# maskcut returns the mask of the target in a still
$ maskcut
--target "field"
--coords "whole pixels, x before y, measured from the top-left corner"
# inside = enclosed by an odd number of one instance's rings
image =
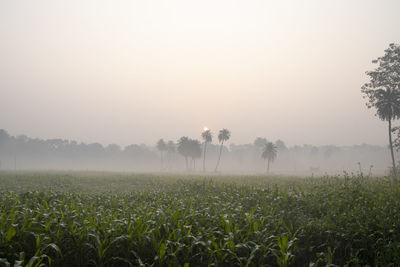
[[[397,266],[400,261],[400,186],[389,178],[381,177],[376,178],[344,174],[340,176],[316,178],[304,178],[249,176],[212,176],[139,174],[58,172],[0,172],[0,266],[202,266]]]

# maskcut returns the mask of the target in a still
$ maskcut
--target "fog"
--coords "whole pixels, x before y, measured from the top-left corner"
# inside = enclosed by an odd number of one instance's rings
[[[200,147],[202,153],[196,157],[194,165],[192,158],[187,159],[189,163],[186,167],[185,158],[179,151],[178,145],[174,144],[174,150],[164,151],[157,150],[156,145],[148,146],[141,144],[134,144],[123,147],[113,144],[104,146],[99,143],[92,143],[88,144],[75,141],[56,139],[43,140],[39,139],[32,139],[26,136],[11,136],[5,130],[0,130],[0,155],[1,169],[10,171],[33,170],[67,170],[78,171],[87,170],[133,172],[149,172],[207,174],[259,174],[266,173],[266,161],[261,158],[263,146],[266,141],[273,141],[260,137],[248,144],[231,144],[222,148],[221,161],[218,170],[215,172],[220,146],[214,143],[207,145],[205,165],[205,173],[203,169],[203,142]],[[287,147],[281,139],[275,142],[277,149],[277,158],[272,162],[269,174],[306,176],[310,175],[321,176],[328,174],[361,173],[365,175],[384,175],[388,174],[390,160],[388,148],[383,146],[362,145],[346,146],[319,146],[307,145]]]
[[[312,168],[320,173],[359,169],[358,162],[365,171],[374,164],[373,171],[384,172],[388,164],[386,123],[374,116],[374,111],[366,108],[360,89],[368,78],[365,73],[374,67],[371,61],[381,55],[389,43],[398,42],[400,34],[400,2],[396,0],[370,1],[263,1],[180,1],[78,1],[0,1],[0,129],[5,129],[18,145],[21,134],[30,137],[27,146],[11,145],[6,149],[0,149],[2,168],[33,169],[91,169],[133,171],[184,171],[185,163],[177,153],[167,166],[160,168],[160,157],[155,145],[160,138],[176,141],[182,136],[199,139],[203,127],[207,126],[215,133],[225,127],[233,133],[223,152],[220,172],[263,172],[265,167],[259,151],[251,145],[258,136],[273,141],[284,139],[287,149],[280,151],[271,168],[276,173],[307,173]],[[218,142],[214,141],[207,155],[207,166],[211,171],[218,155]],[[59,144],[51,144],[50,139],[64,140]],[[66,145],[70,152],[61,150]]]

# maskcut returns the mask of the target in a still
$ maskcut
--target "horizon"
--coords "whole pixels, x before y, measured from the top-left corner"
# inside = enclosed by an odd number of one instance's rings
[[[125,145],[123,145],[116,143],[105,143],[99,142],[95,140],[87,142],[75,139],[61,138],[57,137],[47,138],[34,137],[23,134],[12,134],[5,129],[0,129],[0,131],[3,130],[10,136],[16,138],[20,136],[25,136],[30,139],[34,140],[37,139],[45,141],[52,140],[64,140],[70,142],[77,142],[77,144],[101,144],[104,148],[110,145],[118,145],[122,150],[127,147],[131,145],[144,145],[150,148],[155,148],[158,140],[163,139],[165,142],[170,141],[177,142],[181,136],[177,138],[173,139],[166,139],[161,137],[153,143],[149,144],[143,143],[137,143],[133,142]],[[310,146],[315,147],[327,147],[331,146],[338,147],[348,147],[361,146],[365,145],[375,147],[387,147],[387,144],[379,145],[380,144],[359,143],[344,145],[327,144],[317,145],[309,143],[289,145],[283,139],[271,140],[262,136],[257,136],[252,141],[241,143],[234,143],[229,141],[223,144],[230,151],[230,145],[240,146],[243,145],[254,145],[255,139],[260,138],[266,138],[268,142],[276,143],[278,141],[282,141],[288,149],[298,147]],[[220,144],[216,139],[212,139],[214,140],[208,144],[219,146]],[[202,144],[204,141],[199,137],[195,137],[187,136],[192,139],[199,140]]]

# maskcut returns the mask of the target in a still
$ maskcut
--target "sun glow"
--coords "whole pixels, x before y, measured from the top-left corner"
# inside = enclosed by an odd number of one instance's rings
[[[204,127],[203,130],[204,132],[209,130],[209,128],[208,127]]]

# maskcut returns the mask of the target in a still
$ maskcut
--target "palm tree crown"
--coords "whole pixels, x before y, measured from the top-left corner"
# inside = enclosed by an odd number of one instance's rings
[[[163,152],[166,151],[167,151],[167,145],[163,139],[160,139],[157,143],[157,148],[160,152],[161,156],[161,166],[162,164],[161,169],[165,168],[164,167],[164,161]]]
[[[265,144],[261,157],[265,160],[267,160],[267,172],[269,172],[270,161],[271,162],[273,162],[277,156],[277,147],[271,142],[269,142]]]
[[[390,89],[382,90],[384,89],[379,89],[374,91],[376,101],[375,102],[375,106],[377,110],[376,114],[380,119],[388,121],[392,119],[396,119],[400,118],[400,90],[394,90]]]
[[[220,130],[220,131],[218,135],[218,138],[219,142],[223,142],[228,140],[229,139],[231,134],[229,130],[225,129],[224,129]]]
[[[271,142],[269,142],[265,144],[261,157],[264,159],[267,159],[272,162],[273,161],[274,161],[277,156],[277,147]]]
[[[210,130],[205,130],[207,131],[203,131],[201,135],[204,141],[207,142],[212,142],[212,134]]]
[[[213,142],[212,141],[212,134],[210,130],[208,129],[207,129],[201,133],[201,135],[204,141],[203,159],[203,172],[207,171],[206,170],[205,160],[206,158],[206,153],[207,143]]]
[[[221,157],[223,146],[224,142],[228,140],[230,140],[229,139],[231,135],[230,131],[224,128],[225,129],[220,130],[218,135],[218,139],[221,144],[220,147],[219,155],[217,163],[214,171],[217,172]]]

